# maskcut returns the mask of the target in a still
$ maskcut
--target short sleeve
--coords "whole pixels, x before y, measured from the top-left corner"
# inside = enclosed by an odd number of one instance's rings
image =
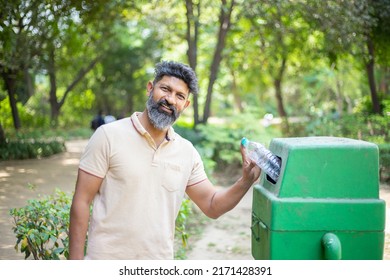
[[[97,177],[104,178],[108,170],[110,157],[109,155],[110,147],[108,139],[106,133],[101,125],[95,132],[90,139],[80,160],[79,167],[80,169]]]
[[[192,186],[197,184],[207,179],[207,175],[204,169],[204,165],[200,155],[199,154],[197,150],[193,147],[193,157],[192,155],[193,161],[193,166],[190,178],[189,179],[187,187],[188,186]]]

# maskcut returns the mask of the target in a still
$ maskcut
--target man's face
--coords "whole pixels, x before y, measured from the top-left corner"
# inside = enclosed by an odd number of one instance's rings
[[[148,84],[148,89],[149,97],[146,106],[149,118],[154,127],[163,131],[173,125],[173,124],[184,110],[190,103],[188,99],[189,95],[189,88],[185,82],[175,77],[168,76],[164,76],[161,80],[154,85],[150,81]]]

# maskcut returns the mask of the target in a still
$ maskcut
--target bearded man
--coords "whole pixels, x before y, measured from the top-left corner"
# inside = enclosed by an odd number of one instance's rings
[[[190,93],[197,94],[198,84],[194,71],[185,64],[169,61],[164,61],[156,65],[154,81],[147,84],[148,100],[144,112],[134,112],[130,117],[121,119],[99,127],[89,141],[80,161],[74,197],[72,202],[69,234],[70,238],[70,259],[103,259],[126,260],[135,259],[143,260],[174,259],[174,243],[175,221],[185,194],[209,217],[217,218],[235,207],[248,190],[259,177],[261,170],[246,156],[243,146],[241,152],[243,161],[242,176],[230,187],[218,191],[207,177],[200,155],[191,143],[176,133],[172,126],[179,116],[190,104]],[[87,249],[84,249],[87,232],[88,236]],[[93,207],[91,219],[90,214],[91,203]]]

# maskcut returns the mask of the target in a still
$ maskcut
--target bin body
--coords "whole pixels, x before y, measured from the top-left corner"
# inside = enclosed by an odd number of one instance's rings
[[[303,137],[299,138],[274,138],[270,145],[270,150],[282,160],[281,174],[277,182],[273,183],[265,174],[261,175],[259,184],[253,187],[252,222],[252,254],[255,259],[279,259],[314,260],[331,258],[352,260],[362,259],[366,260],[383,258],[385,227],[385,202],[379,198],[379,164],[378,147],[371,143],[352,139],[333,137]]]

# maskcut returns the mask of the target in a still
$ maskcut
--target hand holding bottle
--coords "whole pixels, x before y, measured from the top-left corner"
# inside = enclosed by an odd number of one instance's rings
[[[250,141],[244,137],[241,141],[241,146],[245,147],[248,157],[252,160],[275,182],[278,180],[280,174],[281,164],[280,159],[267,149],[261,144],[256,142]]]
[[[242,175],[241,180],[244,184],[245,185],[249,187],[253,185],[259,178],[261,173],[261,169],[257,166],[257,164],[248,157],[246,150],[244,146],[240,145],[240,149],[242,158]]]

